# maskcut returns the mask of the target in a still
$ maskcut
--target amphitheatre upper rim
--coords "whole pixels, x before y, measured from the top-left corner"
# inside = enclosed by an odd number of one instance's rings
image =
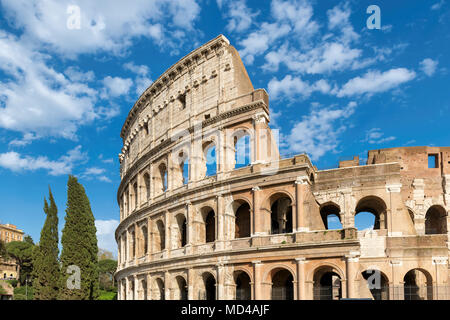
[[[164,71],[150,86],[146,88],[136,101],[133,106],[130,110],[126,118],[122,127],[120,135],[123,140],[128,129],[128,124],[130,124],[133,117],[138,106],[142,104],[143,100],[149,97],[151,90],[155,88],[159,84],[161,84],[162,80],[168,76],[172,72],[176,70],[176,68],[196,55],[200,53],[207,47],[212,47],[218,44],[222,44],[224,42],[229,46],[230,42],[223,34],[219,34],[218,36],[210,40],[192,51],[184,56]]]

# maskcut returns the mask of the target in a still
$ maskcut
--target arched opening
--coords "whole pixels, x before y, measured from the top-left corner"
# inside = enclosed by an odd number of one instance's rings
[[[364,198],[359,201],[355,211],[355,226],[358,230],[371,229],[386,229],[386,205],[383,200],[375,196],[369,196]]]
[[[148,252],[148,231],[146,226],[142,226],[141,230],[143,242],[143,253],[145,256]]]
[[[182,214],[180,214],[176,216],[177,226],[177,240],[176,238],[177,243],[177,247],[180,248],[185,246],[187,242],[187,238],[186,219],[184,215]]]
[[[235,238],[237,239],[239,238],[250,237],[250,208],[249,204],[245,202],[245,203],[241,204],[236,211],[235,216]]]
[[[183,181],[183,185],[188,183],[189,181],[189,158],[187,157],[185,157],[183,162],[181,164],[182,175]]]
[[[123,252],[123,257],[122,261],[124,262],[128,260],[129,260],[128,254],[127,241],[127,236],[125,232],[124,235],[122,237],[122,244],[124,249]]]
[[[176,279],[176,288],[174,300],[187,300],[188,298],[188,287],[185,279],[181,276],[177,276]]]
[[[138,207],[138,186],[136,181],[133,185],[133,191],[134,201],[133,199],[134,203],[134,209],[135,211]]]
[[[340,210],[339,206],[333,203],[328,203],[323,205],[322,205],[320,209],[320,212],[325,229],[330,230],[343,229],[341,221]]]
[[[425,234],[447,234],[447,215],[445,210],[442,206],[434,205],[428,209],[425,218]]]
[[[332,267],[323,267],[315,271],[314,278],[314,300],[338,300],[342,298],[341,278],[338,273],[334,271]]]
[[[284,269],[278,269],[272,271],[272,291],[271,295],[273,300],[293,300],[294,296],[293,295],[293,276],[288,270]]]
[[[205,273],[204,275],[203,273],[203,280],[204,288],[205,288],[203,300],[216,300],[216,281],[214,277],[214,276],[209,273]]]
[[[241,271],[237,271],[234,275],[235,276],[236,294],[235,299],[238,300],[251,300],[251,282],[250,278],[246,272]]]
[[[165,289],[164,282],[161,278],[157,278],[155,282],[156,282],[155,299],[153,300],[165,300]]]
[[[147,173],[146,172],[143,176],[143,178],[145,186],[145,200],[147,201],[150,197],[150,175]]]
[[[205,232],[205,241],[206,243],[215,241],[215,214],[214,210],[211,209],[204,214]]]
[[[131,258],[134,259],[136,254],[135,236],[135,232],[134,230],[130,232],[130,250]]]
[[[240,134],[238,134],[234,136],[235,161],[235,165],[234,167],[235,169],[247,166],[251,163],[251,158],[250,135],[244,131]]]
[[[271,197],[272,202],[271,209],[271,234],[290,233],[292,232],[292,210],[291,199],[284,195],[276,195]]]
[[[389,283],[387,277],[382,273],[378,270],[367,270],[362,272],[362,276],[367,282],[368,287],[372,296],[374,300],[389,300]]]
[[[134,281],[132,278],[130,281],[129,279],[130,287],[130,294],[131,300],[135,300],[135,290],[134,286],[135,287]]]
[[[144,278],[141,282],[141,300],[147,300],[147,282]]]
[[[165,228],[164,223],[160,220],[158,220],[156,224],[157,228],[157,230],[155,242],[155,251],[161,251],[165,249]]]
[[[206,165],[206,176],[212,176],[216,175],[217,171],[216,149],[216,145],[212,142],[208,142],[210,143],[205,144],[203,150],[204,161]]]
[[[159,174],[158,181],[157,181],[159,185],[158,191],[161,193],[165,192],[167,189],[167,168],[165,164],[166,163],[161,163],[158,168]]]
[[[432,300],[433,296],[433,292],[432,281],[431,275],[426,271],[422,269],[413,269],[406,273],[404,277],[404,300]]]

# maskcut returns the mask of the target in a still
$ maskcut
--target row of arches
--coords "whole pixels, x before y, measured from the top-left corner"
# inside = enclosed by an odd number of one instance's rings
[[[391,289],[387,276],[379,270],[366,270],[361,273],[361,280],[364,281],[370,296],[374,300],[391,300],[395,299],[412,300],[433,300],[433,287],[432,278],[429,272],[420,268],[408,270],[403,279],[402,293]],[[344,297],[343,275],[333,267],[324,265],[314,270],[312,300],[340,300]],[[270,300],[291,300],[295,299],[294,290],[294,276],[290,270],[282,267],[277,267],[269,272],[266,284],[270,284]],[[200,275],[196,294],[191,295],[194,300],[217,300],[217,283],[216,278],[211,272],[205,272]],[[238,270],[233,272],[234,290],[234,300],[252,300],[252,279],[246,271]],[[177,300],[187,300],[189,296],[188,286],[185,277],[178,275],[174,279],[170,289],[171,294],[170,299]],[[167,295],[163,276],[153,280],[152,295],[152,300],[165,300]],[[139,297],[135,297],[134,282],[129,282],[129,293],[133,296],[129,298],[148,300],[148,293],[147,280],[144,278],[139,281]],[[125,282],[122,282],[123,299],[126,298]]]
[[[355,209],[355,219],[354,224],[356,229],[360,230],[371,229],[387,229],[387,206],[381,198],[374,196],[368,196],[359,201]],[[425,215],[425,234],[447,234],[447,214],[445,208],[439,205],[432,205],[427,211]],[[341,211],[340,206],[332,202],[328,202],[320,205],[320,213],[325,229],[341,229],[343,228]],[[414,215],[411,209],[408,209],[409,215],[414,224]]]
[[[358,230],[371,229],[387,229],[386,220],[387,208],[383,200],[375,196],[366,196],[359,201],[355,209],[355,218],[354,225]],[[138,230],[132,230],[129,234],[129,257],[125,252],[125,257],[134,258],[136,254],[135,243],[139,241],[140,255],[145,255],[150,251],[149,244],[152,252],[158,252],[166,249],[166,224],[164,219],[160,218],[155,223],[151,231],[153,235],[149,240],[148,230],[145,224]],[[291,197],[284,192],[277,192],[269,196],[267,206],[270,210],[270,217],[271,221],[270,230],[271,234],[293,233],[293,207]],[[217,213],[213,206],[206,206],[199,209],[199,226],[195,231],[195,237],[191,235],[191,244],[200,244],[214,242],[217,238]],[[247,238],[251,236],[252,208],[249,201],[241,199],[233,202],[231,206],[234,217],[234,234],[229,239]],[[445,209],[441,206],[435,205],[428,209],[425,216],[425,234],[447,234],[447,217]],[[180,212],[171,223],[170,249],[182,248],[188,244],[188,225],[186,214]],[[320,206],[320,215],[325,229],[342,229],[342,216],[340,207],[331,201]],[[122,236],[122,240],[126,242],[126,237]]]
[[[173,188],[181,187],[193,179],[191,172],[194,168],[191,168],[188,148],[180,147],[178,151],[174,152],[170,162],[172,166],[170,171],[167,160],[161,162],[154,168],[151,174],[148,170],[133,180],[123,193],[120,200],[121,216],[123,218],[139,207],[139,203],[147,202],[152,196],[152,187],[153,189],[153,196],[157,196],[167,191],[169,187]],[[234,149],[234,157],[232,160],[232,168],[236,169],[247,166],[251,163],[252,152],[250,134],[244,130],[240,130],[232,136]],[[217,174],[218,167],[216,142],[212,140],[203,143],[200,164],[196,169],[200,174],[197,178],[213,176]],[[169,186],[169,178],[172,184]]]

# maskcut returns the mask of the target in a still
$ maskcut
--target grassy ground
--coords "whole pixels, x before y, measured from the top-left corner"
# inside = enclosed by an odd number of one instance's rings
[[[99,300],[117,300],[117,295],[116,291],[112,291],[100,290]]]

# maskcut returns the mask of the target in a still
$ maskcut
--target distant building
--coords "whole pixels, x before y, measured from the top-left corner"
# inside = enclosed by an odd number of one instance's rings
[[[3,242],[8,243],[12,241],[23,241],[24,232],[16,227],[15,225],[9,224],[0,224],[0,240],[5,241]]]
[[[5,259],[4,257],[0,257],[0,279],[18,279],[19,275],[19,266],[16,260],[12,257]],[[15,225],[9,224],[0,224],[0,240],[6,243],[14,241],[23,241],[24,232],[16,227]]]

